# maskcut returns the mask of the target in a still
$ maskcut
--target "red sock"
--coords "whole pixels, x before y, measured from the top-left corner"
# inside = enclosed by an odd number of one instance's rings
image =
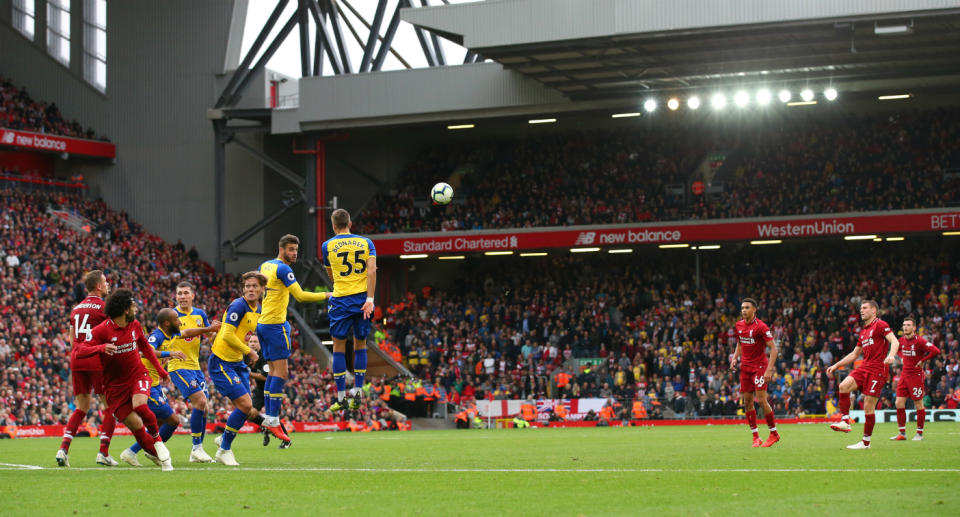
[[[921,406],[921,407],[917,408],[917,434],[922,436],[924,427],[925,417],[925,407]]]
[[[109,448],[112,437],[114,433],[116,422],[114,415],[108,411],[104,416],[100,431],[100,452],[105,456],[109,456]]]
[[[846,393],[840,392],[838,397],[839,399],[839,408],[842,416],[842,420],[849,423],[849,413],[851,401],[850,400],[850,394]]]
[[[145,427],[142,427],[132,432],[137,442],[145,452],[153,456],[157,456],[157,452],[154,446],[156,439],[149,435]]]
[[[906,414],[906,408],[897,408],[897,416],[898,430],[900,435],[905,434]]]
[[[60,448],[68,451],[73,438],[87,413],[79,409],[75,409],[71,415],[64,430],[63,439]]]
[[[771,408],[771,410],[765,414],[765,418],[769,429],[772,434],[776,434],[777,433],[774,413]]]
[[[757,429],[757,415],[755,410],[750,411],[746,412],[746,416],[748,424],[749,425],[754,438],[760,438]]]
[[[866,414],[865,417],[865,422],[863,434],[863,441],[864,445],[870,445],[871,438],[873,429],[875,424],[875,414]]]
[[[155,415],[149,410],[148,405],[144,404],[134,408],[134,411],[139,415],[143,422],[146,429],[150,436],[154,437],[158,437],[158,424]]]

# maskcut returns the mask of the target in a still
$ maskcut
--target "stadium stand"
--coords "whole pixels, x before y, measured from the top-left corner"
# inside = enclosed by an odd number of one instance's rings
[[[779,121],[770,119],[745,121],[738,125],[707,128],[666,124],[584,132],[566,132],[523,139],[448,144],[424,149],[389,190],[375,196],[358,216],[359,231],[366,234],[576,225],[846,212],[945,206],[960,202],[960,175],[944,173],[960,166],[960,124],[954,108],[928,111],[861,115],[832,113],[813,115],[801,120]],[[722,195],[685,195],[691,182],[697,180],[697,158],[719,149],[727,159],[709,182],[722,186]],[[445,209],[427,206],[424,195],[439,177],[454,185],[458,198]]]
[[[491,398],[496,399],[557,398],[557,372],[573,374],[566,396],[612,398],[627,402],[639,396],[651,416],[714,416],[736,414],[738,376],[727,371],[736,339],[726,333],[739,317],[740,298],[753,295],[761,301],[759,317],[769,324],[781,347],[771,393],[778,414],[823,414],[833,407],[837,379],[826,378],[825,367],[855,346],[860,299],[878,299],[884,319],[899,329],[902,318],[911,313],[919,315],[921,332],[945,351],[928,374],[932,407],[956,407],[960,358],[960,284],[956,242],[925,242],[866,244],[839,249],[827,243],[786,246],[779,250],[762,250],[746,244],[705,259],[702,289],[693,288],[694,262],[657,249],[638,257],[482,258],[467,262],[455,276],[480,280],[413,295],[386,310],[388,341],[398,346],[409,367],[423,378],[438,380],[454,400]],[[579,367],[574,358],[601,358],[600,365]],[[883,395],[884,407],[892,407],[892,386]]]
[[[0,425],[50,424],[64,423],[74,409],[69,380],[70,327],[67,316],[71,307],[85,296],[80,280],[85,267],[104,267],[112,288],[128,287],[140,295],[144,310],[140,318],[151,329],[157,310],[173,304],[172,292],[179,281],[188,280],[199,286],[196,305],[206,310],[211,317],[220,317],[227,304],[239,294],[235,276],[217,274],[210,265],[197,259],[195,250],[186,250],[182,244],[171,244],[145,232],[124,213],[111,210],[101,201],[89,201],[66,189],[28,191],[2,187],[0,215],[0,250],[2,295],[0,301]],[[291,379],[285,389],[292,403],[284,405],[284,418],[305,421],[340,419],[342,415],[332,415],[326,410],[333,401],[333,380],[329,372],[322,372],[313,357],[297,351],[292,358]],[[46,212],[48,208],[66,211],[89,222],[90,232],[71,229]],[[362,407],[361,418],[391,417],[377,400]],[[218,415],[229,413],[230,401],[212,391],[211,413]],[[182,400],[171,397],[180,415],[190,414]],[[209,349],[205,346],[200,356],[204,372]],[[98,408],[91,410],[92,425],[99,423]],[[294,347],[299,345],[295,334]]]
[[[18,88],[8,79],[0,75],[0,127],[26,131],[89,139],[98,139],[93,129],[85,128],[76,120],[67,120],[60,111],[55,102],[51,103],[34,100],[25,88]],[[100,138],[106,140],[105,136]]]

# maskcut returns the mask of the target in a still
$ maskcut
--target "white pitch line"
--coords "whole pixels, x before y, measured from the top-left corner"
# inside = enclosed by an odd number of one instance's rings
[[[6,463],[0,463],[0,466],[7,467],[13,467],[11,468],[4,468],[0,470],[43,470],[43,467],[35,465],[26,465]]]
[[[372,473],[851,473],[862,472],[885,473],[903,472],[928,473],[960,473],[960,468],[883,468],[861,469],[842,468],[812,469],[797,468],[739,469],[735,468],[725,469],[663,469],[653,468],[621,469],[597,468],[547,468],[543,469],[527,468],[352,468],[326,467],[241,467],[234,469],[200,468],[191,467],[175,467],[175,471],[203,472],[222,471],[301,472],[349,472]],[[51,470],[94,471],[125,471],[129,472],[157,470],[150,468],[125,468],[115,469],[100,467],[79,467],[65,468],[0,463],[0,470]]]

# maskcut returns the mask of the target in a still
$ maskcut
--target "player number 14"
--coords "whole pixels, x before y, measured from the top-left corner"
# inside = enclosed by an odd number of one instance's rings
[[[80,318],[80,314],[74,314],[73,318],[75,325],[75,338],[79,339],[81,334],[85,334],[85,340],[90,340],[92,337],[92,329],[88,322],[89,314],[84,314],[81,322]]]

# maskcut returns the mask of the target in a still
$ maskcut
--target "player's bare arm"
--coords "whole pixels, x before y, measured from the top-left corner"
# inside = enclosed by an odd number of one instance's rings
[[[890,347],[889,352],[887,356],[884,361],[885,364],[890,365],[894,364],[899,348],[899,340],[895,336],[893,332],[890,332],[885,335],[886,340],[890,343]]]
[[[767,367],[764,374],[764,378],[767,383],[771,382],[775,368],[776,361],[778,353],[778,347],[773,339],[766,340],[766,345],[769,350],[769,359]]]
[[[373,301],[376,288],[376,257],[374,256],[367,259],[367,298],[361,309],[363,313],[364,319],[369,319],[374,311],[374,306]]]
[[[827,374],[831,375],[838,369],[853,363],[860,355],[862,351],[862,346],[856,346],[853,351],[852,351],[839,361],[827,368]]]
[[[736,370],[741,356],[741,345],[738,340],[733,357],[730,363],[730,371]]]

